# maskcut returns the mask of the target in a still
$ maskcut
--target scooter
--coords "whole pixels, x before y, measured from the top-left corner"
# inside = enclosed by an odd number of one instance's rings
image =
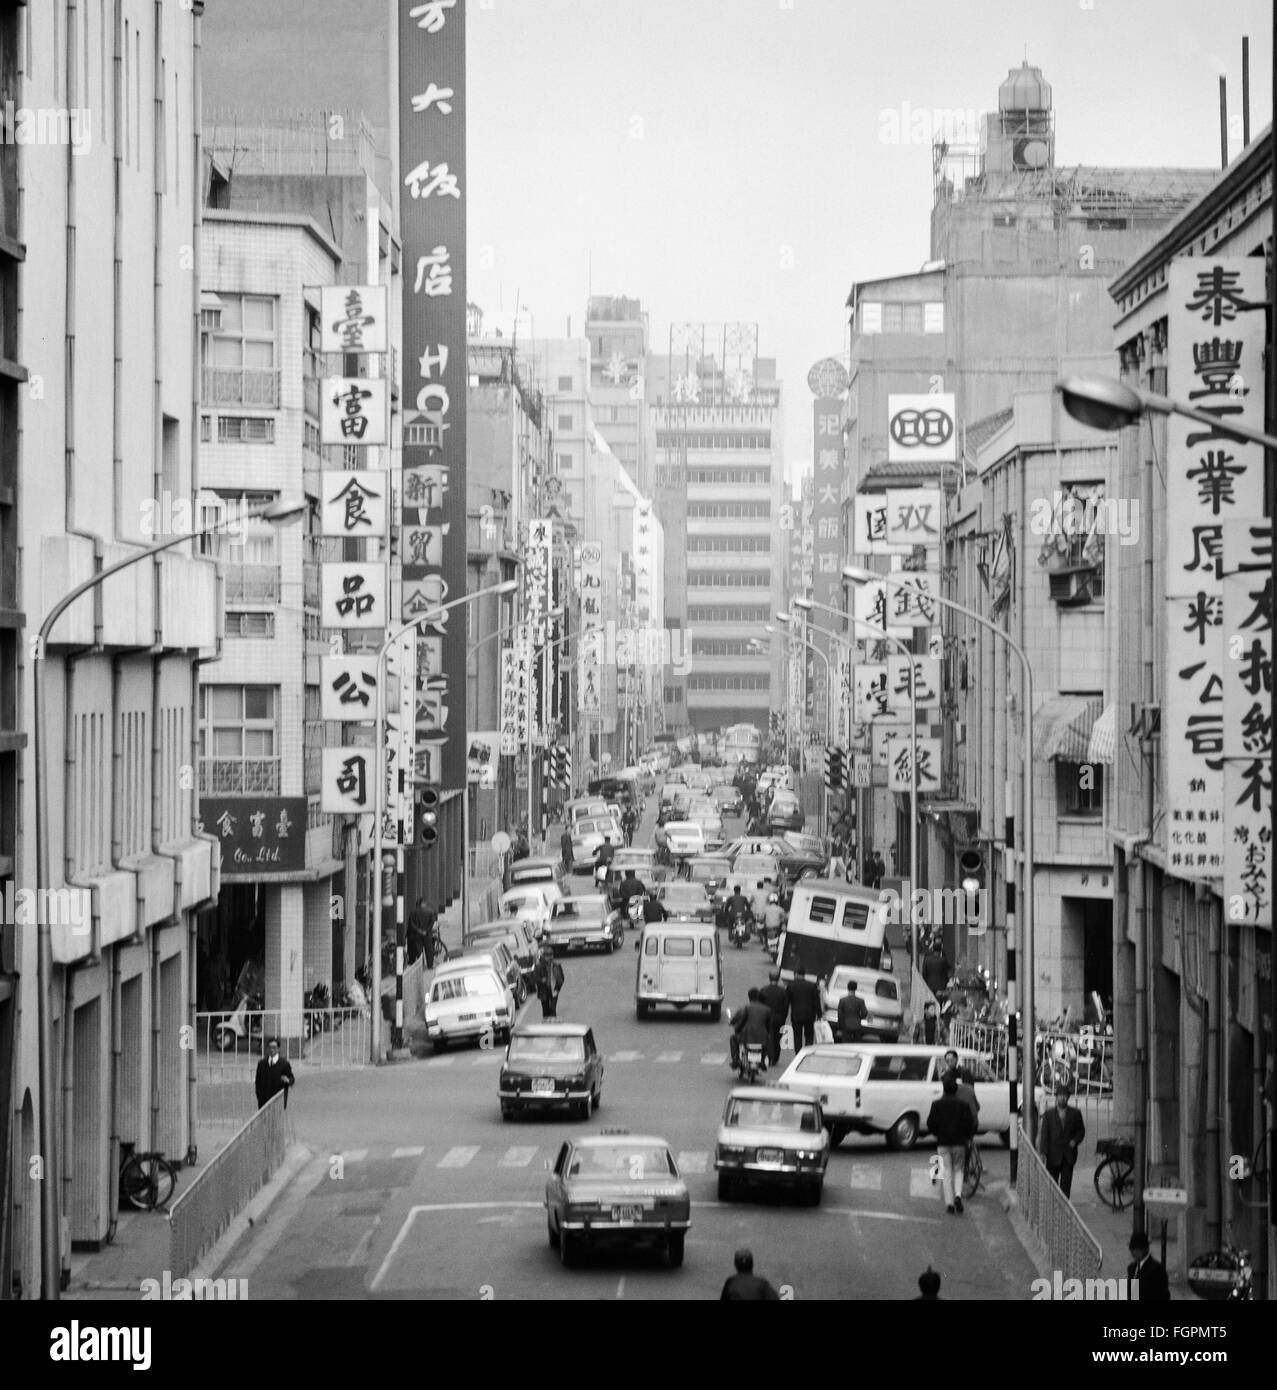
[[[751,927],[748,917],[742,913],[737,913],[733,915],[729,929],[729,939],[732,945],[739,949],[744,947],[750,941]]]
[[[765,1069],[766,1064],[763,1044],[757,1043],[741,1043],[737,1068],[741,1081],[747,1085],[754,1085],[760,1073]]]
[[[241,1042],[260,1043],[263,1033],[262,1008],[265,1000],[260,996],[241,993],[233,1013],[223,1018],[216,1027],[214,1036],[217,1047],[224,1052]]]

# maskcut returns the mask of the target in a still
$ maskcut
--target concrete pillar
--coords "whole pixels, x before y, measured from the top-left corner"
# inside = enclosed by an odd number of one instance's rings
[[[304,931],[304,884],[269,885],[265,891],[265,1001],[267,1030],[276,1029],[282,1037],[300,1034],[303,991]]]

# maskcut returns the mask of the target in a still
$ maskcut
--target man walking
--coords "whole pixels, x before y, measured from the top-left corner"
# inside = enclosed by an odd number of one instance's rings
[[[942,1096],[931,1105],[926,1124],[927,1131],[937,1140],[943,1198],[948,1214],[962,1214],[964,1209],[961,1188],[967,1143],[976,1133],[976,1121],[969,1106],[957,1096],[957,1079],[951,1074],[945,1074],[942,1083]]]
[[[435,914],[428,908],[425,897],[419,897],[408,917],[407,926],[408,963],[412,964],[424,951],[427,969],[433,969],[435,952],[434,939]]]
[[[557,1018],[557,1000],[564,983],[564,974],[561,964],[554,959],[552,943],[545,942],[534,969],[534,982],[538,998],[541,1005],[543,1020]]]
[[[1165,1267],[1150,1255],[1150,1243],[1146,1232],[1136,1231],[1131,1235],[1128,1247],[1132,1258],[1127,1271],[1128,1297],[1140,1301],[1169,1301],[1171,1296]]]
[[[779,1063],[781,1045],[781,1033],[789,1013],[790,1002],[788,989],[780,979],[780,972],[778,968],[772,968],[769,973],[769,983],[759,991],[761,1001],[767,1005],[770,1011],[769,1061],[773,1067]]]
[[[868,1015],[867,1007],[858,994],[858,983],[853,979],[847,983],[848,993],[839,1000],[837,1011],[838,1034],[837,1041],[844,1043],[853,1043],[861,1040]]]
[[[281,1057],[277,1038],[271,1037],[267,1045],[267,1055],[260,1060],[256,1069],[255,1088],[259,1109],[265,1106],[269,1100],[281,1091],[285,1092],[284,1105],[287,1109],[287,1094],[295,1079],[290,1063]]]
[[[1080,1146],[1085,1136],[1085,1127],[1080,1111],[1069,1104],[1070,1092],[1067,1087],[1059,1086],[1055,1094],[1055,1107],[1042,1116],[1037,1147],[1051,1177],[1056,1180],[1065,1197],[1070,1196],[1072,1176]]]
[[[820,1012],[819,986],[815,980],[810,979],[801,973],[801,965],[795,960],[794,977],[789,986],[790,1018],[793,1030],[795,1051],[814,1044],[814,1034],[815,1022]]]
[[[565,824],[560,841],[563,870],[565,875],[571,874],[573,866],[573,843],[570,828]]]
[[[726,1280],[720,1296],[720,1301],[780,1301],[779,1294],[770,1283],[753,1272],[754,1263],[751,1250],[743,1247],[734,1253],[735,1274]]]

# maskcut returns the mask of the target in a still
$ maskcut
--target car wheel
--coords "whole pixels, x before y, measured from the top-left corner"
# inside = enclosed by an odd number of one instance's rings
[[[807,1205],[815,1207],[820,1205],[823,1197],[823,1180],[810,1186],[806,1194],[807,1201]]]
[[[576,1105],[576,1114],[578,1118],[587,1119],[590,1117],[592,1110],[592,1100],[588,1097]]]
[[[685,1232],[681,1231],[670,1232],[668,1239],[666,1254],[667,1263],[670,1268],[678,1268],[682,1266],[684,1261],[685,1237]]]
[[[434,1053],[441,1053],[445,1051],[448,1044],[446,1038],[442,1036],[432,1041],[432,1045]]]
[[[576,1259],[578,1253],[577,1246],[577,1238],[575,1234],[562,1228],[559,1233],[559,1247],[561,1263],[565,1267],[571,1266]]]
[[[649,1006],[644,1003],[636,1003],[636,1019],[642,1021],[648,1019],[649,1010]]]
[[[736,1185],[734,1179],[726,1174],[720,1174],[718,1178],[718,1200],[727,1202],[735,1199]]]
[[[593,1093],[591,1100],[591,1110],[597,1112],[601,1102],[601,1090]]]
[[[711,1006],[709,1013],[710,1021],[717,1024],[721,1018],[721,1004],[715,1004]]]
[[[918,1118],[912,1114],[907,1114],[900,1117],[887,1133],[887,1144],[894,1150],[908,1150],[913,1148],[918,1138]]]
[[[549,1244],[551,1248],[556,1249],[560,1248],[560,1235],[547,1212],[547,1232]]]

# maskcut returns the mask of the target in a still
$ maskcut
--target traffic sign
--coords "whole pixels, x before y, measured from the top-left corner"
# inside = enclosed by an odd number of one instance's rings
[[[1171,1187],[1146,1187],[1143,1194],[1145,1205],[1150,1206],[1160,1206],[1176,1208],[1185,1208],[1188,1204],[1188,1195],[1186,1189]]]

